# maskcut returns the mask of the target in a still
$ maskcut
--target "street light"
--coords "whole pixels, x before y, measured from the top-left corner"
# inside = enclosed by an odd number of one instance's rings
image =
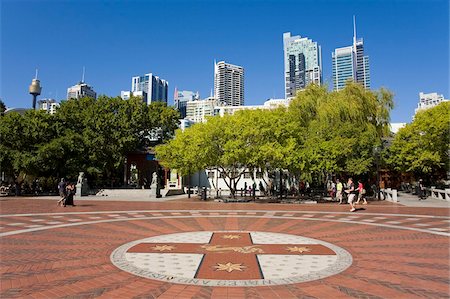
[[[381,149],[381,147],[377,146],[375,146],[374,151],[376,158],[376,185],[377,199],[380,200],[381,200],[380,193],[380,176],[379,165],[379,161]]]
[[[191,174],[190,170],[190,166],[188,169],[188,198],[191,198],[191,188],[190,183],[191,185],[190,178]]]
[[[381,200],[380,189],[380,158],[382,150],[385,148],[385,144],[387,148],[388,147],[390,146],[390,142],[392,142],[392,138],[387,137],[383,137],[382,139],[381,137],[381,144],[379,147],[378,145],[374,147],[374,152],[376,156],[376,164],[377,180],[376,184],[377,184],[376,188],[378,196],[377,194],[378,201],[379,200]]]

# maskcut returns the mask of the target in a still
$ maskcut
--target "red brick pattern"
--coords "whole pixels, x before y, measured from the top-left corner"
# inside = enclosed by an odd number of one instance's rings
[[[450,272],[449,240],[450,226],[449,210],[436,208],[407,208],[390,204],[371,204],[357,213],[348,213],[348,207],[327,205],[220,204],[216,203],[182,202],[151,203],[129,202],[79,201],[76,207],[56,208],[56,201],[9,198],[0,202],[1,217],[0,222],[0,298],[258,298],[449,298]],[[207,287],[177,284],[138,277],[120,270],[111,264],[110,253],[121,245],[132,241],[162,234],[196,231],[226,231],[230,230],[277,232],[304,236],[325,241],[346,249],[353,257],[353,265],[342,273],[317,281],[278,286],[256,287]],[[29,216],[16,214],[34,214]]]

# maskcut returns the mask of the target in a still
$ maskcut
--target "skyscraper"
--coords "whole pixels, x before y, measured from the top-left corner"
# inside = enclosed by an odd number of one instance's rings
[[[314,83],[320,85],[322,84],[321,47],[317,43],[305,37],[297,36],[291,36],[291,32],[283,33],[284,55],[284,63],[285,95],[286,98],[290,98],[295,96],[297,91],[305,88],[309,84]]]
[[[191,91],[178,91],[176,87],[174,93],[174,104],[176,109],[180,112],[181,118],[185,118],[186,116],[186,112],[187,102],[192,101],[199,100],[200,98],[199,93],[197,92],[195,93]]]
[[[356,37],[356,28],[355,17],[354,20],[354,28],[353,45],[348,47],[338,48],[332,53],[332,67],[334,90],[339,90],[344,88],[347,80],[351,79],[355,82],[362,84],[366,89],[370,89],[370,80],[369,57],[364,55],[364,46],[362,38],[358,39]]]
[[[149,73],[142,76],[138,76],[132,77],[132,85],[131,92],[122,91],[121,94],[122,98],[125,99],[129,98],[131,95],[143,97],[141,99],[149,105],[153,102],[163,102],[167,104],[168,98],[168,81],[159,78],[151,73]]]
[[[67,93],[67,99],[73,99],[71,98],[77,99],[85,97],[88,97],[96,99],[96,93],[91,86],[88,85],[82,81],[77,84],[73,86],[68,88]]]
[[[215,64],[214,71],[214,96],[220,103],[233,106],[237,106],[244,105],[244,71],[243,67],[226,63],[225,61],[221,61]]]
[[[96,95],[97,95],[93,88],[85,83],[85,68],[83,67],[82,77],[81,81],[77,84],[67,89],[67,98],[68,100],[73,98],[75,99],[79,99],[85,97],[89,97],[95,99],[96,99]]]

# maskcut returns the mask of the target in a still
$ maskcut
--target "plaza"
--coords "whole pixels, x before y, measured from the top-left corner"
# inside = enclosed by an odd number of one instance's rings
[[[0,200],[1,287],[0,298],[424,298],[449,298],[449,257],[450,211],[447,203],[429,200],[418,204],[410,197],[411,205],[405,199],[397,203],[374,201],[361,205],[356,213],[350,213],[347,206],[333,203],[316,204],[219,203],[180,196],[172,200],[161,201],[109,200],[93,197],[78,199],[75,207],[56,207],[56,197],[7,197]]]

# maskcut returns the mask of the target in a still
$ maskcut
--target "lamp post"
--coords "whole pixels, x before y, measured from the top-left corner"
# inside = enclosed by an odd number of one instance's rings
[[[188,198],[191,198],[191,191],[190,180],[191,172],[190,174],[190,169],[189,167],[188,174]]]
[[[378,201],[381,200],[380,193],[380,177],[379,164],[381,147],[377,146],[374,148],[374,150],[376,157],[376,187],[377,197]]]
[[[124,168],[123,183],[126,188],[127,184],[127,157],[125,157],[124,160]]]

